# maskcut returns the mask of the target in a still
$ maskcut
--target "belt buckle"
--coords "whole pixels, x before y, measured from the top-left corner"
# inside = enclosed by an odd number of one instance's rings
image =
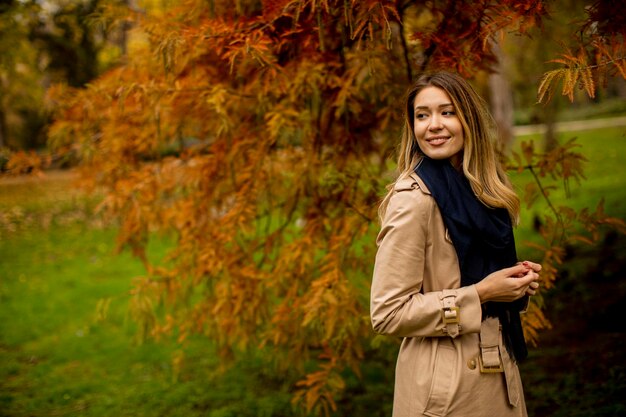
[[[481,373],[500,373],[504,372],[503,366],[502,359],[499,354],[499,364],[496,366],[488,366],[484,365],[481,352],[478,356],[479,368]]]
[[[456,306],[452,307],[444,307],[442,310],[442,318],[444,325],[453,324],[460,324],[460,308]]]

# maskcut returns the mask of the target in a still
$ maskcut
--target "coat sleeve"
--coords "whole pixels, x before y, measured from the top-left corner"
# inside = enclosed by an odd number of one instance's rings
[[[443,303],[443,291],[438,291],[425,293],[421,292],[425,268],[425,261],[428,242],[428,233],[432,212],[436,209],[434,199],[418,190],[398,192],[391,197],[377,242],[378,246],[372,283],[370,313],[373,328],[377,333],[402,337],[430,337],[447,335],[442,315]],[[456,295],[455,302],[460,314],[460,334],[480,332],[481,319],[481,305],[475,285],[450,290]]]

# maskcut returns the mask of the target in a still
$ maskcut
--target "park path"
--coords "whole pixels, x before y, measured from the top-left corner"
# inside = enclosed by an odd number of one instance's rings
[[[608,127],[626,126],[626,116],[622,116],[618,117],[595,119],[570,121],[556,122],[556,131],[561,132],[586,130],[590,130],[599,128]],[[538,125],[513,126],[513,132],[515,136],[520,136],[540,133],[544,133],[546,130],[546,124],[536,124]]]
[[[0,175],[0,185],[24,184],[28,183],[37,184],[48,182],[56,183],[61,182],[70,182],[78,177],[78,172],[74,169],[49,169],[43,173],[35,175],[18,175],[14,176],[6,175]]]

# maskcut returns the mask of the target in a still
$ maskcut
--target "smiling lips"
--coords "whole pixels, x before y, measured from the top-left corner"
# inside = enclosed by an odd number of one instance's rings
[[[432,136],[434,137],[426,138],[426,140],[430,145],[437,146],[443,144],[448,140],[450,139],[450,136]]]

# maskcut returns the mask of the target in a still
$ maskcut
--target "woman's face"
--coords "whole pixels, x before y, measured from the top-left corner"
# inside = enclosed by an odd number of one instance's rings
[[[425,155],[435,160],[448,159],[457,167],[461,165],[464,142],[463,129],[449,95],[443,90],[437,87],[430,86],[421,90],[414,99],[414,133],[420,148]]]

